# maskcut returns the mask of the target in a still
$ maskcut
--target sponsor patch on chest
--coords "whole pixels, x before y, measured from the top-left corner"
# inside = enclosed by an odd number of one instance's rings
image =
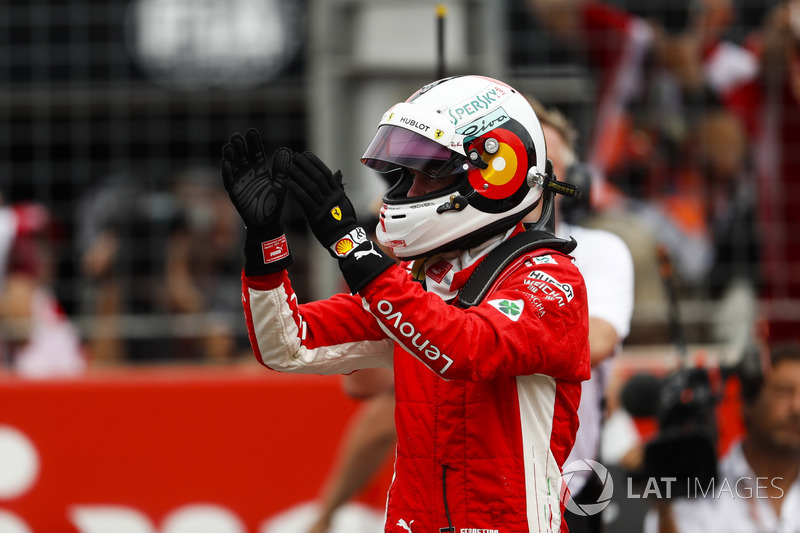
[[[567,283],[563,283],[546,273],[539,271],[531,271],[528,275],[524,282],[525,284],[532,293],[542,293],[546,300],[556,301],[560,307],[572,301],[574,297],[574,290],[571,284]]]

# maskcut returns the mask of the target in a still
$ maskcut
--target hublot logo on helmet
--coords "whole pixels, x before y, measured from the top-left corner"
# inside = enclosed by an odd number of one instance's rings
[[[418,129],[421,131],[427,132],[431,127],[422,123],[417,121],[406,117],[399,118],[400,123],[406,124],[412,128]]]

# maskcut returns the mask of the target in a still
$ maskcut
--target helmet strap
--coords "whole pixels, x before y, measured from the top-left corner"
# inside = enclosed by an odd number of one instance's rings
[[[555,235],[555,194],[549,190],[543,190],[541,201],[542,203],[542,210],[538,221],[526,229],[537,231],[544,231]]]

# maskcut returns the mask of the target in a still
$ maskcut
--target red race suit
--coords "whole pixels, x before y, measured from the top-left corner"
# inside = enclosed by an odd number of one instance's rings
[[[574,443],[582,381],[590,377],[587,300],[583,278],[569,256],[544,248],[520,256],[504,269],[479,305],[464,309],[450,304],[412,279],[408,270],[394,265],[381,273],[356,295],[340,294],[322,301],[299,305],[286,272],[243,278],[243,301],[251,343],[258,361],[275,371],[323,374],[348,373],[367,367],[393,367],[395,371],[397,446],[394,478],[388,496],[385,532],[428,532],[433,531],[521,533],[568,530],[562,519],[561,469]],[[456,273],[451,287],[462,286],[477,263]]]

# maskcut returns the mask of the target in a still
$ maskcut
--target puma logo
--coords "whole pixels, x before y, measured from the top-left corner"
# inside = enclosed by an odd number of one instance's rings
[[[376,256],[381,257],[379,253],[375,250],[372,243],[370,243],[370,249],[366,251],[360,251],[354,252],[354,257],[355,255],[356,260],[358,260],[366,256],[371,254]]]
[[[399,526],[408,531],[409,533],[413,533],[410,526],[415,521],[413,520],[412,519],[410,523],[406,523],[405,519],[400,519],[397,524]]]

